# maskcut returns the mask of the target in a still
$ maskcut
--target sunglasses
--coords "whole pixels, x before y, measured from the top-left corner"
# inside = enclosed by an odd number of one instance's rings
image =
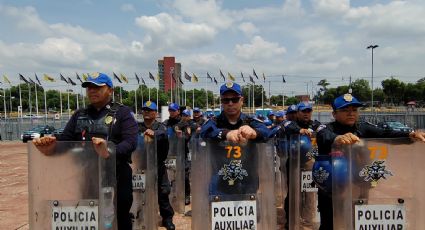
[[[241,97],[234,97],[232,98],[221,98],[221,103],[225,104],[229,104],[231,100],[232,103],[237,103],[239,102]]]

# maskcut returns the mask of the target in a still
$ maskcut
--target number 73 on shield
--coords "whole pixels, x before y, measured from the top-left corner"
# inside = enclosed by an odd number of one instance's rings
[[[227,153],[226,157],[229,158],[239,159],[242,155],[241,148],[240,146],[225,146],[226,151],[227,149]]]

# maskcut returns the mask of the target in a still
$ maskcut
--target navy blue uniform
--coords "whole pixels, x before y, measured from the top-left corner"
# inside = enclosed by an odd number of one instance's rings
[[[130,108],[113,102],[111,102],[98,111],[95,107],[89,105],[87,108],[76,111],[72,116],[64,129],[63,134],[57,136],[57,140],[62,141],[91,141],[91,137],[99,137],[115,143],[116,147],[116,158],[117,194],[117,210],[118,228],[121,230],[131,230],[131,219],[129,213],[133,200],[132,193],[132,171],[130,165],[132,152],[137,148],[137,136],[138,130],[137,123],[132,114]],[[105,118],[109,116],[113,117],[111,125],[105,124]]]
[[[248,125],[256,131],[257,135],[256,140],[262,141],[266,141],[272,135],[270,130],[260,121],[256,119],[248,117],[248,116],[242,113],[241,114],[236,124],[231,124],[222,112],[216,119],[210,119],[202,126],[200,136],[203,138],[207,138],[215,140],[226,140],[226,134],[232,130],[235,130],[239,128],[244,125]]]
[[[169,200],[170,189],[170,185],[164,160],[165,161],[167,157],[169,148],[167,129],[165,125],[157,121],[154,121],[151,128],[146,127],[144,122],[139,123],[139,132],[144,133],[148,128],[154,131],[155,136],[157,143],[157,157],[158,171],[157,169],[158,177],[158,201],[161,217],[164,219],[172,219],[174,212]]]
[[[317,135],[317,140],[319,155],[328,155],[331,151],[332,145],[335,139],[339,135],[343,135],[350,132],[359,137],[360,138],[387,138],[408,137],[410,133],[405,132],[386,130],[379,128],[372,124],[365,122],[360,122],[352,126],[348,126],[341,124],[337,122],[332,122],[327,125],[323,125],[319,127]],[[319,189],[318,196],[318,206],[320,214],[321,222],[320,230],[333,230],[333,214],[332,197],[321,189]]]

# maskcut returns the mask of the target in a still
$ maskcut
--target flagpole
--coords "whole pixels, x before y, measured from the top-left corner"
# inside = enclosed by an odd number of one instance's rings
[[[158,82],[157,95],[157,101],[156,99],[157,103],[157,106],[159,106],[159,84]]]
[[[141,87],[141,93],[142,105],[144,103],[143,92],[143,84]]]
[[[122,105],[122,84],[120,87],[120,102]]]
[[[20,116],[22,119],[22,109],[23,111],[22,104],[22,99],[21,84],[20,85],[21,81],[20,79],[19,83],[18,87],[19,85],[19,94],[20,108]],[[19,116],[19,112],[18,110],[18,114]]]
[[[151,99],[151,90],[149,86],[148,90],[149,98],[149,102]]]
[[[195,104],[194,93],[195,87],[193,88],[192,97],[192,110],[195,106]]]
[[[61,90],[59,90],[60,96],[60,110],[61,120],[63,115],[63,110],[62,95]]]
[[[82,86],[81,88],[82,99],[83,107],[84,109],[85,107],[85,97]]]
[[[9,97],[10,108],[9,117],[11,117],[13,110],[12,105],[13,107],[12,103],[12,99],[11,88],[11,86],[9,82],[10,87],[9,91],[9,95],[10,99]]]
[[[31,94],[31,90],[30,85],[31,84],[27,83],[28,89],[29,95],[28,93],[29,99],[29,110],[31,116],[32,114],[32,107]],[[31,117],[31,122],[32,120],[32,115]]]
[[[137,103],[137,87],[134,94],[135,96],[134,95],[135,103],[135,117],[137,120],[137,110],[138,112]]]
[[[172,80],[172,76],[170,76],[170,103],[173,103],[173,93]]]
[[[48,112],[47,109],[47,104],[46,95],[46,91],[45,87],[43,87],[44,99],[44,103],[45,117],[45,121],[47,122],[48,113],[46,112]]]
[[[262,110],[264,110],[264,88],[263,84],[261,84],[261,88],[262,92],[261,90],[262,96]]]
[[[206,87],[205,86],[206,89],[206,108],[208,111],[208,87],[207,80],[205,85]]]
[[[70,93],[69,84],[67,84],[67,105],[68,109],[67,107],[68,111],[68,118],[69,118],[71,117],[70,112]]]
[[[78,111],[79,107],[79,96],[77,92],[76,94],[76,99],[77,103],[76,108]]]
[[[35,93],[36,107],[36,112],[37,118],[39,116],[38,103],[38,95],[37,88],[37,84],[33,84],[35,85]]]
[[[4,87],[3,88],[3,93],[4,97],[3,95],[4,110],[4,118],[5,120],[7,119],[7,115],[6,100],[6,91]]]
[[[252,113],[255,114],[255,84],[256,83],[252,84]]]

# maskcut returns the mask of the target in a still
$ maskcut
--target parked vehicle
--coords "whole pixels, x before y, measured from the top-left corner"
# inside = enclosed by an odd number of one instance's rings
[[[381,122],[377,124],[378,127],[389,130],[399,131],[403,131],[412,132],[413,130],[413,128],[411,128],[405,125],[400,122],[396,121],[388,121],[384,122]]]
[[[44,126],[39,126],[35,127],[30,130],[24,132],[21,136],[22,141],[25,143],[29,140],[33,140],[32,139],[50,135],[53,135],[55,128],[51,126],[46,125]]]
[[[65,128],[57,128],[59,129],[55,129],[53,133],[55,135],[59,135],[63,133],[64,129]]]

